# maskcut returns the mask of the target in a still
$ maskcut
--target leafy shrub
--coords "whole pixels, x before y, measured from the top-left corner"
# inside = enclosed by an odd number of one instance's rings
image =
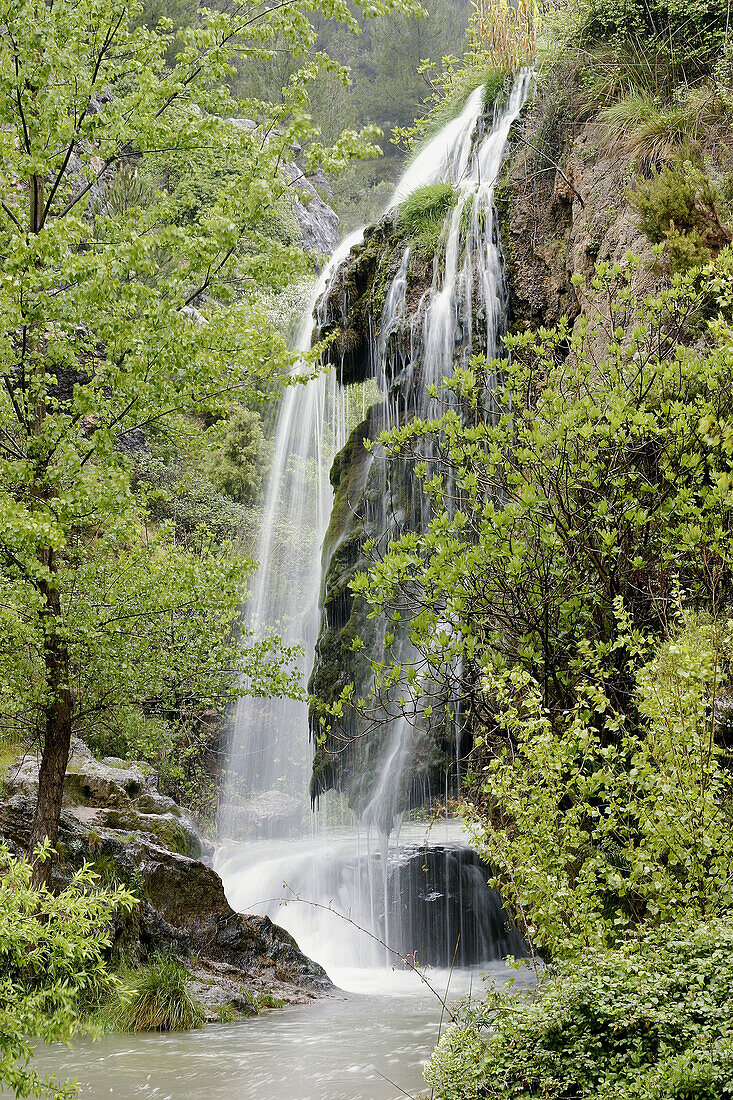
[[[442,232],[445,219],[458,200],[458,189],[448,183],[435,183],[418,189],[408,196],[396,211],[396,227],[402,234],[412,239],[427,251],[435,251]]]
[[[720,811],[730,786],[708,719],[730,646],[723,631],[687,620],[689,635],[677,639],[678,687],[687,681],[697,692],[694,708],[671,730],[646,713],[638,678],[666,636],[676,606],[716,609],[733,591],[730,544],[731,450],[726,427],[733,419],[730,252],[700,274],[679,278],[654,300],[634,293],[633,266],[600,265],[586,299],[587,314],[572,325],[509,337],[512,358],[499,364],[475,359],[469,371],[456,371],[446,386],[454,403],[437,422],[409,421],[384,437],[389,455],[419,462],[434,512],[425,532],[404,534],[352,587],[375,607],[407,622],[416,656],[402,678],[405,691],[427,679],[444,691],[452,709],[465,705],[477,733],[469,778],[471,805],[488,863],[496,868],[503,895],[536,940],[557,955],[609,943],[646,924],[657,925],[685,907],[700,916],[733,902],[730,887],[733,858],[728,817]],[[426,438],[440,457],[440,469],[423,464]],[[374,664],[381,681],[394,674]]]
[[[707,175],[690,161],[678,161],[659,170],[653,168],[650,178],[637,177],[630,197],[632,205],[638,214],[645,233],[653,243],[667,243],[672,271],[683,271],[692,266],[704,263],[731,240],[731,232],[723,225],[718,209],[718,193]]]
[[[631,944],[612,952],[591,952],[563,972],[542,980],[538,993],[526,995],[496,994],[479,1006],[466,1006],[457,1024],[447,1031],[426,1067],[425,1078],[440,1100],[479,1100],[497,1097],[515,1100],[675,1100],[729,1100],[733,1095],[733,978],[729,963],[733,945],[733,923],[730,919]]]
[[[484,856],[497,867],[497,880],[523,913],[531,914],[532,927],[525,930],[557,957],[575,954],[589,946],[609,946],[640,929],[673,923],[683,912],[690,918],[704,918],[733,907],[733,787],[716,721],[727,689],[726,667],[733,653],[733,638],[707,618],[688,616],[684,626],[644,661],[645,646],[627,625],[618,642],[637,652],[636,693],[627,710],[635,712],[637,722],[599,718],[610,711],[601,683],[587,685],[586,696],[570,714],[550,716],[543,711],[537,685],[517,674],[491,677],[508,743],[487,753],[479,788],[486,811],[473,820]]]
[[[205,1022],[203,1008],[191,997],[187,987],[187,972],[180,963],[170,956],[160,956],[139,972],[128,987],[121,992],[122,1008],[120,1016],[121,1029],[132,1031],[177,1031],[195,1028]]]
[[[79,1028],[79,1005],[104,993],[113,981],[106,968],[105,955],[111,944],[111,918],[117,910],[130,911],[135,899],[124,888],[100,889],[99,879],[88,866],[76,873],[68,886],[57,895],[31,888],[32,870],[27,860],[13,858],[4,847],[0,849],[0,1082],[14,1090],[16,1097],[76,1096],[75,1087],[41,1079],[32,1067],[33,1036],[48,1042],[68,1041]]]

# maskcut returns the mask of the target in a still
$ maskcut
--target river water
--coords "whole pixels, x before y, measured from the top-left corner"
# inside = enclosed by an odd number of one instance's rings
[[[36,1060],[38,1071],[78,1080],[83,1098],[167,1100],[397,1100],[406,1094],[415,1097],[424,1086],[421,1069],[435,1044],[441,1024],[442,1005],[412,972],[343,970],[334,977],[361,991],[265,1014],[237,1024],[211,1026],[198,1031],[174,1034],[117,1034],[76,1042],[69,1048],[57,1046],[41,1049]],[[432,986],[448,999],[485,990],[485,979],[500,986],[517,973],[497,962],[478,972],[427,971]],[[450,1022],[444,1014],[443,1028]]]

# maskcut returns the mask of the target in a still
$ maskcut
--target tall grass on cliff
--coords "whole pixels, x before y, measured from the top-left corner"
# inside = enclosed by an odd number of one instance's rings
[[[537,50],[538,30],[540,18],[539,7],[535,0],[516,0],[512,4],[505,0],[471,0],[475,10],[470,27],[470,32],[473,48],[482,53],[493,67],[508,73],[513,73],[524,66],[534,65]]]

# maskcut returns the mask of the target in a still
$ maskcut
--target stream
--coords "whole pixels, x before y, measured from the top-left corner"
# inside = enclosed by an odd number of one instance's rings
[[[407,1094],[414,1096],[424,1087],[422,1068],[437,1039],[441,1021],[441,1004],[411,972],[372,969],[368,971],[346,971],[335,977],[361,991],[276,1011],[236,1024],[209,1026],[202,1030],[173,1034],[116,1034],[75,1042],[70,1048],[55,1046],[40,1050],[35,1063],[40,1072],[78,1080],[83,1098],[122,1100],[138,1097],[160,1100],[397,1100]],[[450,999],[484,989],[484,976],[498,986],[517,974],[498,962],[476,971],[429,971],[429,980],[443,995],[448,987]]]

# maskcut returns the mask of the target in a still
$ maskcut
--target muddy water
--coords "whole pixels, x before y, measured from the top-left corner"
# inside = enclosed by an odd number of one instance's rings
[[[83,1098],[174,1100],[396,1100],[406,1094],[414,1096],[423,1088],[422,1067],[437,1040],[442,1005],[410,973],[351,970],[333,976],[356,992],[283,1010],[231,1025],[217,1025],[179,1035],[115,1035],[40,1050],[36,1064],[39,1071],[68,1079],[77,1077]],[[462,972],[451,979],[450,997],[484,991],[481,972]],[[513,973],[500,964],[490,964],[485,972],[488,979],[502,985]],[[442,971],[429,973],[431,984],[444,993],[450,976]]]

